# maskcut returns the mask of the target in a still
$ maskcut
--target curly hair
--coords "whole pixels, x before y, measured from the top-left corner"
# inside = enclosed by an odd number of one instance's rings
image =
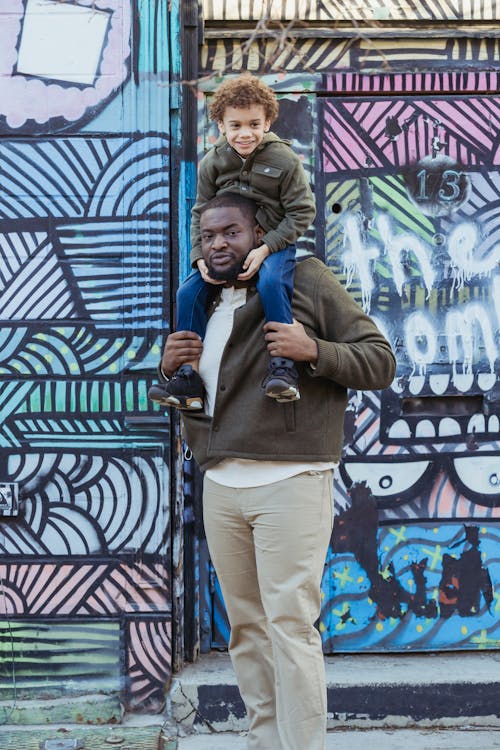
[[[278,117],[278,102],[275,92],[258,78],[250,74],[244,74],[235,78],[229,79],[220,85],[215,92],[209,107],[209,113],[210,119],[216,122],[222,122],[227,107],[248,108],[257,105],[263,105],[266,119],[272,122]]]

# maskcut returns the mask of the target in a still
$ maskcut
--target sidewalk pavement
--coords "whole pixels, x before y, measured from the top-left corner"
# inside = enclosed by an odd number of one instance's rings
[[[327,733],[327,750],[366,750],[371,747],[383,750],[440,750],[493,750],[500,747],[500,727],[488,729],[431,729],[427,730],[417,729],[395,730],[337,730]],[[217,733],[187,736],[179,739],[178,750],[246,750],[244,734]]]

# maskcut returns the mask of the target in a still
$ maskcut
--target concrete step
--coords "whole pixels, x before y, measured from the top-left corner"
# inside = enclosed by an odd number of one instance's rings
[[[0,726],[0,750],[70,750],[77,747],[86,750],[109,750],[114,747],[124,750],[156,750],[160,747],[164,750],[177,750],[177,743],[176,738],[168,740],[163,734],[163,726],[162,717],[154,717],[155,724],[140,722],[143,726],[106,725],[102,726],[70,725],[56,725],[50,728],[45,725],[17,725],[13,724]]]
[[[444,727],[475,727],[500,728],[500,652],[466,652],[417,654],[341,655],[326,658],[328,694],[328,730],[385,728],[390,729]],[[186,732],[244,732],[247,728],[245,709],[239,693],[228,654],[211,652],[184,669],[174,677],[170,694],[170,709],[173,720]]]
[[[492,750],[500,747],[500,728],[487,730],[458,730],[454,729],[428,730],[409,729],[405,730],[336,730],[328,733],[326,746],[328,750],[364,750],[368,747],[379,747],[385,750],[461,750]],[[181,738],[178,742],[178,750],[245,750],[245,736],[224,734],[209,734],[197,735]]]

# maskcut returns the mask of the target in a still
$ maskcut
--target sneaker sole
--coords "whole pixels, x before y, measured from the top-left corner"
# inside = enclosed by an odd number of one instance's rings
[[[184,399],[180,399],[174,396],[164,396],[160,397],[149,397],[155,402],[164,406],[171,406],[183,410],[199,411],[203,409],[203,401],[198,397],[193,397]]]
[[[300,393],[296,387],[292,386],[286,389],[280,388],[281,389],[275,388],[276,389],[271,388],[266,391],[266,396],[282,402],[300,400]]]
[[[287,403],[294,402],[300,400],[300,393],[297,392],[294,396],[288,397],[275,397],[275,401],[278,403]]]

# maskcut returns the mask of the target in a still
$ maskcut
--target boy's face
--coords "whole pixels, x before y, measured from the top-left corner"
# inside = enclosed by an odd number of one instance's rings
[[[226,136],[228,142],[237,153],[245,159],[259,146],[270,127],[270,121],[266,119],[264,105],[253,105],[247,108],[226,107],[222,121],[217,122],[221,134]]]

